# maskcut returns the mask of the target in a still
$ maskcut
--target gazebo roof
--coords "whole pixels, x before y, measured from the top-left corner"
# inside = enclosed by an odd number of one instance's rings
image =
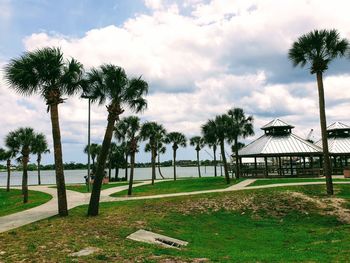
[[[306,155],[310,155],[314,154],[318,155],[322,154],[322,149],[319,147],[313,144],[290,132],[282,134],[266,133],[243,148],[238,152],[239,156],[279,156]],[[262,127],[263,130],[273,127],[280,127],[293,128],[293,126],[286,123],[278,119],[277,119]]]
[[[350,154],[350,126],[347,125],[340,122],[335,122],[327,127],[327,138],[328,142],[329,152],[333,154]],[[322,140],[319,140],[314,144],[320,147],[322,147]]]
[[[350,126],[347,125],[340,122],[335,122],[327,127],[327,131],[338,130],[342,130],[346,129],[344,130],[350,129]]]
[[[291,125],[277,118],[278,119],[275,119],[271,121],[262,127],[260,128],[263,130],[269,129],[275,127],[284,127],[293,128],[295,127]]]
[[[327,139],[328,141],[329,152],[335,154],[350,154],[350,138],[348,137],[343,138],[341,137],[333,137]],[[314,144],[322,148],[322,140],[319,140],[319,141]]]

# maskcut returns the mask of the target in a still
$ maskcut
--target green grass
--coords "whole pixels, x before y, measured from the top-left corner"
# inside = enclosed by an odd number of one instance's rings
[[[158,182],[153,185],[145,185],[138,187],[133,188],[133,196],[143,196],[163,194],[185,192],[189,192],[205,190],[220,189],[228,187],[233,184],[237,183],[242,180],[231,180],[231,184],[227,186],[225,179],[222,177],[204,177],[200,178],[179,179],[176,181],[170,180],[172,181]],[[110,195],[114,197],[118,197],[128,195],[126,190]]]
[[[88,193],[86,184],[69,184],[71,185],[66,185],[66,189],[68,190],[75,191],[82,193]],[[113,182],[106,184],[102,184],[102,190],[114,187],[126,185],[129,183],[127,182]],[[50,187],[53,188],[57,188],[54,186]]]
[[[256,181],[249,185],[250,186],[257,186],[264,185],[277,184],[290,183],[309,182],[325,182],[325,179],[319,178],[311,179],[313,178],[279,178],[277,179],[257,179]],[[337,179],[333,179],[334,182],[350,182],[350,179],[341,179],[335,178]]]
[[[52,196],[48,194],[42,192],[36,191],[29,191],[29,198],[28,203],[24,204],[23,203],[23,197],[21,193],[21,190],[15,189],[11,189],[10,192],[6,192],[6,189],[4,189],[0,188],[0,216],[3,216],[22,211],[42,204],[45,203],[51,199],[52,199]]]
[[[96,217],[86,218],[87,206],[77,207],[70,211],[70,216],[64,218],[54,217],[14,230],[0,234],[0,247],[3,252],[0,256],[0,261],[7,262],[29,261],[73,262],[78,260],[69,256],[69,254],[90,246],[99,248],[100,252],[80,258],[78,262],[168,262],[191,262],[197,258],[206,258],[214,262],[348,262],[350,250],[350,225],[342,223],[335,217],[321,214],[330,209],[322,209],[292,196],[289,191],[296,191],[321,198],[325,197],[325,187],[321,185],[252,190],[152,200],[143,200],[101,204],[100,215]],[[141,228],[188,241],[189,245],[181,250],[165,248],[159,246],[129,240],[125,237]],[[350,202],[350,185],[335,185],[335,193]]]

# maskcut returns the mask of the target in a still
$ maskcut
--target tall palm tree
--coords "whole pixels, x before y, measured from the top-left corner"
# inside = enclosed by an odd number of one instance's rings
[[[108,153],[114,130],[115,122],[119,120],[119,116],[123,113],[126,106],[137,113],[143,111],[147,106],[147,101],[142,97],[148,93],[148,84],[140,78],[128,79],[124,70],[120,67],[110,64],[101,65],[99,69],[93,68],[88,74],[88,79],[90,84],[89,91],[92,98],[92,102],[97,102],[101,105],[107,102],[108,104],[106,107],[108,112],[107,125],[100,153],[98,157],[96,173],[88,210],[88,215],[93,216],[98,215],[101,186]]]
[[[124,166],[125,162],[124,151],[124,147],[120,145],[117,145],[116,147],[112,149],[112,154],[110,160],[110,161],[112,164],[112,168],[115,168],[115,175],[114,177],[116,182],[118,180],[119,174],[119,168],[123,166]]]
[[[82,73],[82,65],[74,59],[64,60],[62,52],[59,48],[43,48],[31,52],[27,52],[17,59],[13,59],[5,68],[5,77],[12,88],[22,95],[30,95],[37,93],[43,97],[50,113],[52,129],[55,164],[59,215],[64,216],[68,215],[67,203],[62,152],[61,138],[59,122],[58,105],[64,102],[63,95],[71,96],[80,90],[80,84]]]
[[[37,133],[35,137],[33,142],[32,149],[32,153],[37,155],[38,179],[38,184],[41,185],[41,178],[40,173],[41,169],[40,168],[41,164],[41,160],[42,154],[49,153],[50,151],[48,148],[48,144],[45,135],[41,133]]]
[[[310,74],[316,74],[316,78],[317,82],[319,99],[319,106],[320,122],[322,138],[323,158],[324,162],[323,169],[326,177],[327,193],[333,196],[333,187],[329,153],[327,138],[325,106],[323,79],[323,73],[328,69],[330,62],[339,57],[344,57],[349,49],[349,43],[347,39],[341,38],[337,30],[333,29],[331,30],[315,30],[303,35],[295,42],[293,44],[288,53],[289,58],[295,67],[298,66],[304,67],[306,65],[310,65]]]
[[[0,150],[1,154],[0,160],[6,161],[7,173],[7,182],[6,191],[8,192],[10,191],[10,187],[11,169],[11,159],[15,157],[17,153],[11,148],[9,148],[9,145],[5,145],[10,149],[6,150],[1,148]]]
[[[240,169],[238,153],[239,148],[238,141],[239,138],[246,138],[246,137],[254,135],[253,122],[253,116],[249,116],[247,117],[244,112],[243,109],[239,108],[233,108],[228,111],[228,115],[230,116],[231,120],[231,130],[230,141],[232,140],[234,143],[235,154],[236,170],[235,172],[237,180],[240,176]]]
[[[157,160],[158,166],[157,164],[159,175],[160,175],[163,180],[164,178],[164,177],[161,171],[160,160],[160,155],[165,153],[166,152],[166,148],[163,144],[162,142],[158,142],[157,145],[156,154]],[[146,143],[145,148],[145,152],[151,152],[152,150],[152,149],[149,143]]]
[[[205,126],[211,127],[212,131],[211,131],[215,136],[219,142],[221,152],[222,160],[224,167],[225,178],[228,185],[230,183],[230,179],[229,175],[227,162],[225,152],[225,140],[229,140],[230,138],[232,124],[231,126],[232,119],[227,115],[225,114],[222,115],[216,116],[214,120],[208,120],[207,124]],[[202,128],[202,133],[206,133],[207,132],[203,131],[203,126]]]
[[[142,125],[140,133],[140,139],[144,140],[148,140],[151,150],[152,175],[152,186],[154,183],[154,181],[156,177],[155,171],[155,167],[157,150],[158,143],[159,143],[166,133],[166,131],[162,125],[155,122],[147,122]]]
[[[200,150],[204,147],[205,143],[203,138],[199,136],[195,136],[191,138],[190,139],[190,144],[191,146],[195,146],[196,154],[197,152],[197,162],[198,172],[199,178],[201,178],[200,163],[199,158],[199,154]]]
[[[117,141],[121,143],[121,147],[123,147],[124,151],[123,150],[125,157],[125,176],[124,176],[126,181],[128,181],[128,161],[130,153],[130,146],[126,136],[128,126],[124,123],[120,123],[115,127],[114,134],[114,135],[117,140]]]
[[[113,166],[113,154],[115,153],[117,146],[118,145],[114,142],[111,142],[111,143],[108,156],[108,177],[110,182],[111,180],[111,174]]]
[[[126,139],[130,147],[130,177],[129,182],[128,195],[131,195],[132,193],[133,179],[134,175],[135,157],[138,147],[139,134],[141,126],[139,117],[135,116],[131,116],[124,118],[117,124],[116,131],[118,133],[123,130]]]
[[[162,142],[158,142],[157,147],[157,154],[158,170],[159,174],[163,180],[164,178],[164,177],[161,171],[161,166],[160,157],[162,153],[163,155],[166,151],[166,146],[164,146]]]
[[[23,203],[28,203],[28,171],[27,167],[29,160],[29,156],[32,152],[32,148],[36,135],[33,129],[27,127],[25,128],[20,128],[14,131],[11,131],[6,137],[6,144],[12,147],[16,153],[20,153],[19,161],[21,160],[23,168],[22,185]]]
[[[165,142],[169,144],[170,143],[172,143],[173,155],[173,164],[174,178],[174,182],[176,179],[176,152],[179,147],[186,147],[186,143],[187,141],[186,137],[183,133],[177,132],[172,132],[166,135]]]
[[[213,149],[214,167],[214,175],[216,178],[217,174],[217,163],[216,154],[217,146],[219,143],[219,141],[216,134],[216,127],[214,122],[208,122],[202,126],[202,135],[205,142],[209,147]]]
[[[92,162],[92,170],[93,174],[95,174],[96,164],[95,166],[95,161],[99,154],[101,150],[101,146],[100,144],[92,143],[90,146],[90,155]],[[86,147],[84,149],[84,153],[88,154],[89,148],[87,144]]]

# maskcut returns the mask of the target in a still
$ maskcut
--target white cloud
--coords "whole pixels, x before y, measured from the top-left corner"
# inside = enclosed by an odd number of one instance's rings
[[[311,0],[299,1],[246,0],[233,1],[215,0],[209,1],[191,0],[183,1],[182,5],[169,1],[145,0],[145,5],[152,10],[151,14],[138,14],[120,26],[113,25],[88,31],[81,38],[43,33],[34,33],[23,40],[27,51],[46,46],[60,46],[66,56],[74,56],[88,68],[105,63],[114,63],[125,68],[129,76],[142,76],[150,83],[149,107],[142,117],[145,120],[156,120],[164,124],[168,130],[182,130],[188,135],[198,134],[202,123],[234,106],[242,107],[250,114],[254,114],[256,118],[256,129],[277,116],[297,126],[295,130],[302,135],[307,133],[309,129],[318,127],[318,105],[316,83],[303,80],[310,75],[306,69],[296,77],[305,76],[302,80],[296,79],[290,82],[291,75],[295,72],[287,58],[287,50],[298,36],[315,28],[332,27],[339,29],[343,36],[350,38],[348,11],[350,6],[349,1],[341,0],[336,5],[332,2]],[[84,144],[86,133],[86,103],[75,97],[60,107],[62,135],[68,141]],[[332,75],[325,78],[325,85],[328,107],[329,122],[335,119],[350,123],[350,118],[346,114],[350,106],[346,101],[349,97],[346,92],[349,75]],[[105,108],[94,106],[92,115],[93,123],[92,135],[94,140],[102,139],[106,118]],[[29,102],[34,104],[40,115],[20,105],[13,108],[15,112],[27,111],[26,114],[44,125],[48,117],[40,100],[32,99]],[[12,124],[25,122],[26,117],[18,117],[19,121],[9,117],[4,123]],[[20,100],[13,94],[9,104],[15,104]],[[190,9],[190,13],[183,13],[182,8]],[[273,78],[277,76],[281,83],[276,82]]]
[[[154,10],[158,10],[163,8],[163,1],[161,0],[144,0],[146,7],[147,7]]]

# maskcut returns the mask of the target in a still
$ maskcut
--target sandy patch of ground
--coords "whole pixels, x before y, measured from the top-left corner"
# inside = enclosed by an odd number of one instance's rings
[[[179,204],[177,210],[184,214],[199,213],[205,213],[214,212],[222,210],[231,211],[237,211],[243,214],[249,212],[255,217],[260,217],[260,215],[265,215],[279,218],[283,217],[294,210],[304,214],[308,214],[312,212],[316,212],[325,215],[332,215],[337,217],[339,221],[350,224],[350,209],[346,209],[345,206],[346,200],[339,198],[315,198],[302,193],[291,191],[284,192],[276,192],[271,194],[267,197],[262,194],[258,194],[252,193],[240,196],[228,195],[217,198],[201,198],[194,201],[184,201]]]

